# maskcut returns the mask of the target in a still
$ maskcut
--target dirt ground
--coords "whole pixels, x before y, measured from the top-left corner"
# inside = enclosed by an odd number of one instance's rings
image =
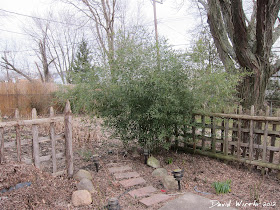
[[[131,166],[135,172],[136,171],[151,185],[160,190],[165,190],[165,193],[173,195],[174,200],[184,192],[191,192],[221,202],[231,202],[234,208],[235,202],[252,203],[257,198],[261,204],[258,209],[280,209],[280,182],[276,177],[276,171],[272,171],[264,176],[262,176],[259,169],[253,169],[251,173],[246,166],[235,163],[225,163],[221,161],[200,156],[182,153],[174,151],[163,151],[152,155],[160,160],[162,167],[166,168],[170,174],[173,169],[180,168],[185,170],[184,176],[182,182],[182,191],[166,191],[160,181],[151,176],[153,169],[144,164],[144,158],[141,154],[141,149],[132,143],[124,149],[120,140],[111,137],[110,132],[102,127],[99,120],[91,120],[79,117],[74,117],[73,125],[74,167],[75,173],[80,169],[90,170],[93,176],[93,183],[97,192],[93,196],[93,201],[92,205],[84,207],[76,208],[71,204],[71,195],[76,189],[76,181],[65,176],[53,177],[46,168],[43,172],[31,165],[19,164],[12,160],[7,160],[4,164],[0,165],[0,190],[14,186],[19,183],[26,182],[31,182],[31,186],[18,189],[10,192],[0,193],[0,209],[104,209],[110,197],[119,197],[119,201],[122,209],[132,210],[137,209],[148,209],[135,199],[128,195],[126,190],[119,185],[112,175],[108,173],[106,165],[113,162]],[[212,185],[213,182],[231,180],[231,192],[223,195],[217,195]],[[100,155],[100,169],[97,173],[90,157],[94,154]],[[274,207],[265,207],[264,204],[272,204],[276,203]],[[165,203],[149,208],[150,209],[157,209]],[[59,124],[57,130],[58,134],[63,128]],[[252,207],[243,207],[243,209],[256,209]]]

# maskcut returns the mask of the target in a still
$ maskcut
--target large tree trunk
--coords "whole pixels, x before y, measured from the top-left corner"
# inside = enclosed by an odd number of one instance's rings
[[[272,75],[280,70],[280,59],[273,63],[271,57],[271,50],[273,45],[280,36],[280,23],[277,22],[280,8],[280,0],[259,0],[255,1],[250,21],[246,16],[243,7],[242,0],[207,0],[207,4],[205,0],[198,0],[207,11],[208,21],[210,29],[212,35],[220,57],[227,71],[235,73],[238,70],[246,75],[242,79],[238,88],[239,96],[241,100],[241,103],[246,109],[253,105],[257,108],[261,108],[264,104],[265,96],[265,92],[269,79]]]
[[[263,107],[264,106],[265,98],[265,93],[270,76],[269,72],[265,69],[259,69],[258,72],[263,72],[262,74],[252,73],[250,72],[251,75],[244,76],[238,87],[238,91],[239,95],[238,95],[241,101],[241,105],[245,108],[249,110],[251,105],[254,105],[257,110]]]

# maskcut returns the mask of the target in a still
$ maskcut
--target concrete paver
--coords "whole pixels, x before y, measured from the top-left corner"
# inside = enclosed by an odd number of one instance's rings
[[[115,173],[127,171],[128,171],[133,169],[129,166],[122,166],[120,167],[113,167],[108,169],[110,173]]]
[[[122,179],[135,178],[141,176],[136,172],[126,172],[122,173],[115,173],[114,175],[116,179]]]
[[[148,207],[153,206],[151,205],[157,204],[161,202],[165,201],[171,198],[172,197],[166,194],[156,194],[149,197],[145,198],[144,198],[139,201],[140,202],[147,206]]]
[[[209,210],[235,210],[234,205],[234,204],[229,201],[225,203],[224,203],[217,201],[212,200],[189,192],[176,199],[169,202],[159,209],[160,210]]]
[[[134,191],[129,191],[128,193],[134,198],[138,198],[149,195],[152,193],[157,191],[157,189],[151,186],[146,186],[148,187],[145,187],[133,190]]]
[[[127,188],[138,185],[146,183],[146,181],[141,177],[137,178],[135,178],[119,181],[119,182],[123,187]]]
[[[114,162],[106,164],[107,167],[123,167],[122,163],[115,163]]]

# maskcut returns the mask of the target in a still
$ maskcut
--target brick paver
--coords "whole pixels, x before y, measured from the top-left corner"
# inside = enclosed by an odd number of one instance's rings
[[[108,167],[123,167],[121,163],[109,163],[105,165]]]
[[[155,204],[168,200],[168,199],[172,197],[165,194],[156,194],[154,195],[153,195],[149,197],[141,199],[140,202],[147,206],[148,207],[149,207]]]
[[[128,188],[133,186],[143,184],[147,182],[141,177],[138,178],[134,178],[120,181],[119,182],[123,187]]]
[[[158,190],[157,189],[151,186],[149,186],[141,188],[131,191],[127,192],[134,198],[137,198],[149,195],[154,192]]]
[[[120,167],[113,167],[108,169],[110,173],[115,173],[127,171],[132,170],[132,168],[128,166],[122,166]]]
[[[122,179],[135,178],[141,176],[136,172],[126,172],[122,173],[115,173],[114,175],[116,179]]]

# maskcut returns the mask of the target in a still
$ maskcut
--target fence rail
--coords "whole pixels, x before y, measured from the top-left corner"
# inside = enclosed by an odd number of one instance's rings
[[[41,162],[52,160],[52,174],[57,175],[61,174],[65,171],[57,171],[57,159],[65,157],[66,161],[66,170],[69,177],[73,176],[73,162],[72,139],[72,121],[71,110],[69,101],[67,101],[65,109],[65,115],[62,117],[58,116],[54,116],[54,111],[52,107],[50,109],[50,117],[48,118],[37,119],[37,114],[36,109],[32,109],[32,120],[19,120],[19,112],[20,111],[16,110],[15,115],[15,121],[5,122],[0,122],[0,162],[3,162],[5,159],[5,155],[10,155],[5,153],[5,149],[10,148],[16,147],[17,161],[21,162],[22,161],[30,164],[34,163],[35,167],[41,169]],[[23,161],[21,151],[22,145],[32,144],[32,158],[25,158]],[[51,142],[51,155],[40,156],[40,144],[45,142]],[[4,129],[12,128],[15,127],[15,141],[9,142],[5,142]],[[32,139],[21,139],[21,126],[31,126]],[[46,123],[50,125],[49,136],[39,137],[39,131],[38,126]],[[65,152],[60,153],[56,153],[56,142],[61,139],[65,139]],[[64,121],[64,134],[56,135],[55,130],[55,123]]]
[[[193,117],[193,125],[190,132],[187,133],[182,140],[176,139],[175,144],[176,147],[180,147],[187,151],[216,158],[232,161],[236,161],[262,167],[262,172],[264,172],[265,168],[280,170],[280,122],[279,111],[276,118],[269,116],[269,107],[266,108],[266,114],[263,116],[255,116],[254,106],[251,106],[250,115],[246,115],[242,114],[242,107],[239,108],[239,113],[237,114],[209,113],[211,114],[195,113]]]

